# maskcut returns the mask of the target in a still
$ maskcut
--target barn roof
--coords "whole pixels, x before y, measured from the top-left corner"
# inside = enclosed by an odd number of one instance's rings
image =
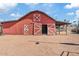
[[[35,10],[36,11],[32,11],[23,16],[17,20],[7,21],[1,22],[4,23],[15,22],[17,22],[21,20],[30,14],[36,12],[42,13],[43,14],[50,18],[56,22],[56,26],[57,25],[61,24],[60,25],[68,24],[70,23],[59,21],[57,21],[45,13],[41,11]]]
[[[56,21],[56,25],[61,25],[70,24],[72,23],[60,21]]]
[[[32,11],[25,15],[18,20],[20,20],[32,13],[37,12],[41,13],[45,15],[55,21],[57,21],[55,19],[49,16],[45,13],[41,11],[37,10],[33,11]]]
[[[11,22],[16,22],[21,20],[30,14],[35,12],[39,12],[45,15],[55,21],[56,21],[56,20],[49,16],[45,13],[41,11],[35,10],[36,11],[32,11],[23,16],[17,20],[13,20],[7,21],[2,22],[2,23]]]

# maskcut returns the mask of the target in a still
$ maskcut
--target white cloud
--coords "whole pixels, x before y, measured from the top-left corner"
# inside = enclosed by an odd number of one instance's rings
[[[11,8],[15,7],[17,4],[18,3],[0,3],[0,12],[2,12],[10,9]]]
[[[75,14],[76,12],[76,17],[79,18],[79,10],[76,10]]]
[[[67,13],[67,15],[74,15],[74,12],[69,12],[71,13]]]
[[[74,8],[74,7],[79,8],[79,3],[73,3],[65,5],[65,8],[69,9]]]
[[[17,15],[13,13],[11,14],[9,15],[11,16],[15,16]]]
[[[15,13],[11,13],[10,16],[15,17],[20,17],[21,15],[22,14]]]
[[[67,5],[64,7],[68,9],[72,8],[72,6],[68,4],[69,5]]]
[[[75,16],[73,20],[71,20],[71,22],[76,21],[76,25],[78,23],[79,17],[79,10],[76,10],[74,14],[75,14]]]

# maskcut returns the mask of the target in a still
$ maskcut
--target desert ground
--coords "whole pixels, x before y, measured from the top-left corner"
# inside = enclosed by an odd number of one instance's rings
[[[79,34],[72,34],[64,35],[66,34],[62,35],[63,34],[59,35],[51,35],[53,36],[42,35],[38,36],[40,35],[36,36],[38,35],[35,36],[31,35],[1,35],[0,38],[0,55],[3,56],[79,56]]]

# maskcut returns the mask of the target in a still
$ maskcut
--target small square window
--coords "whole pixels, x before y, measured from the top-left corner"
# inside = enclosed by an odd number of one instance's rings
[[[36,21],[40,21],[40,14],[34,14],[33,16],[33,20]]]

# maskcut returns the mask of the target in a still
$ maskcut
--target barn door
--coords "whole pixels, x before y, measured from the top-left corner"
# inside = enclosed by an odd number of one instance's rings
[[[48,35],[51,35],[55,34],[56,31],[55,24],[48,24]]]
[[[41,23],[34,23],[34,35],[41,35],[42,33],[42,29],[41,31],[42,27]]]

